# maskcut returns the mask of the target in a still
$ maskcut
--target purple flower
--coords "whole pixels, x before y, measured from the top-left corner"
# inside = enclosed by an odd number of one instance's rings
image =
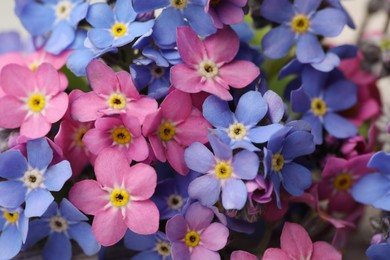
[[[203,206],[198,202],[194,202],[188,209],[184,217],[181,215],[177,215],[168,221],[166,227],[166,233],[167,237],[171,243],[171,251],[173,259],[205,259],[209,260],[220,259],[220,255],[216,251],[220,250],[226,245],[229,234],[229,230],[222,223],[211,223],[214,217],[214,214],[212,210]]]
[[[185,150],[184,157],[186,164],[190,169],[204,174],[191,182],[188,188],[189,197],[199,200],[204,206],[211,206],[217,202],[222,188],[222,204],[225,209],[242,209],[246,203],[247,197],[247,190],[243,180],[251,180],[256,177],[259,167],[259,157],[253,152],[242,150],[233,156],[232,150],[225,144],[220,141],[217,137],[209,134],[209,141],[214,152],[215,156],[202,144],[198,142],[194,143]]]

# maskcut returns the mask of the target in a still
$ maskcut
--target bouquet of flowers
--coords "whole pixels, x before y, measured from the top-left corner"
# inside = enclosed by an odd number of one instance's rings
[[[385,259],[389,253],[390,209],[390,160],[388,134],[389,110],[383,109],[376,81],[387,74],[389,62],[385,37],[373,42],[362,34],[358,45],[328,46],[322,39],[339,35],[346,26],[354,28],[355,24],[339,0],[121,0],[101,2],[78,0],[16,0],[15,13],[32,37],[23,43],[14,32],[0,34],[0,120],[1,136],[0,173],[0,259],[24,258],[35,252],[47,259],[70,259],[83,254],[104,259],[190,259],[194,260],[233,259],[341,259],[343,249],[362,215],[365,203],[385,211],[371,222],[376,230],[366,254],[373,259]],[[370,13],[376,12],[387,0],[370,2]]]

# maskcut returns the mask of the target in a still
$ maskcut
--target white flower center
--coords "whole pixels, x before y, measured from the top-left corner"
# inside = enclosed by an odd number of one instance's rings
[[[55,13],[58,20],[67,20],[70,15],[72,11],[73,7],[72,3],[70,1],[66,0],[59,1],[55,8]]]
[[[236,124],[231,124],[228,129],[228,135],[231,139],[236,140],[243,140],[247,135],[247,130],[245,126],[241,123],[234,123]]]
[[[218,66],[216,65],[214,61],[208,60],[203,60],[199,65],[198,71],[200,75],[206,78],[213,78],[218,75],[219,69],[218,71]]]
[[[171,209],[180,209],[182,206],[184,202],[183,198],[179,195],[177,194],[173,194],[169,196],[167,200],[168,207]]]
[[[53,216],[49,221],[49,225],[52,231],[60,233],[66,231],[68,228],[68,221],[64,218],[60,216]]]
[[[37,169],[28,169],[24,174],[23,179],[22,177],[25,186],[30,189],[35,189],[43,186],[44,176],[43,177],[43,172]]]

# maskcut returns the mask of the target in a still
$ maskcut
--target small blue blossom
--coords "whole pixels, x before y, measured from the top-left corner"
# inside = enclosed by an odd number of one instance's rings
[[[50,191],[59,191],[72,174],[70,165],[68,161],[64,160],[54,165],[50,165],[53,158],[53,152],[45,138],[31,140],[27,142],[27,160],[19,150],[9,150],[0,154],[0,177],[4,178],[7,180],[0,182],[0,206],[8,208],[17,208],[25,201],[25,209],[24,213],[27,217],[40,216],[44,213],[54,199]]]

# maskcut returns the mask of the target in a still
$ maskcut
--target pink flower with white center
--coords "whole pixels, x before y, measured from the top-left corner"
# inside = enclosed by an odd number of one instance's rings
[[[342,256],[340,252],[327,242],[320,241],[313,243],[305,229],[301,226],[293,223],[285,222],[280,239],[280,243],[281,249],[277,248],[268,248],[265,252],[263,256],[262,260],[276,260],[274,259],[283,260],[299,259],[314,260],[335,260],[342,259]]]
[[[88,131],[84,136],[83,141],[90,152],[97,156],[100,152],[109,147],[116,149],[125,155],[130,165],[133,160],[140,162],[148,158],[149,152],[147,143],[141,131],[141,126],[137,118],[127,114],[123,114],[116,117],[106,117],[100,118],[95,121],[95,128]]]
[[[141,124],[143,123],[145,116],[157,110],[157,101],[152,98],[140,95],[133,83],[133,82],[129,73],[124,71],[116,72],[99,60],[94,60],[87,66],[87,77],[93,89],[93,91],[84,94],[77,99],[72,103],[71,112],[72,116],[75,120],[83,122],[92,121],[103,116],[108,115],[123,114],[127,113],[137,118]]]
[[[133,232],[144,235],[157,232],[159,225],[159,212],[157,206],[149,199],[153,194],[155,190],[157,179],[157,175],[155,171],[151,166],[140,163],[130,167],[125,155],[117,150],[108,148],[101,152],[98,156],[95,162],[95,168],[96,180],[84,180],[77,183],[72,187],[69,193],[69,199],[75,206],[86,214],[94,215],[92,226],[92,230],[98,242],[104,246],[109,246],[115,244],[123,238],[128,228]]]
[[[229,27],[225,27],[214,34],[201,41],[196,34],[190,27],[182,26],[177,29],[177,40],[178,50],[184,63],[173,66],[171,70],[171,81],[173,86],[182,91],[190,93],[197,93],[203,91],[215,95],[224,100],[232,100],[232,96],[229,92],[229,86],[236,88],[243,88],[252,82],[260,73],[259,68],[251,62],[247,61],[233,61],[239,49],[239,40],[235,32]]]
[[[79,122],[72,119],[70,115],[70,109],[68,109],[63,118],[61,122],[59,130],[57,134],[54,139],[55,143],[61,147],[65,157],[71,163],[72,171],[72,178],[76,178],[81,172],[89,163],[89,157],[90,155],[85,145],[82,140],[83,137],[86,132],[93,127],[93,122]],[[72,91],[69,95],[69,102],[70,104],[81,95],[84,93],[77,89]]]
[[[20,127],[20,134],[29,138],[39,138],[44,136],[51,130],[51,124],[60,120],[66,112],[68,105],[68,97],[61,85],[59,74],[53,66],[46,62],[38,67],[36,71],[32,72],[29,68],[14,64],[9,64],[2,69],[0,77],[0,84],[2,89],[5,94],[0,99],[0,127],[5,128],[16,128]]]
[[[227,25],[233,24],[237,24],[243,21],[245,15],[243,9],[243,7],[247,4],[247,0],[209,0],[205,8],[206,12],[210,15],[216,28],[221,29],[225,23]]]
[[[148,138],[154,153],[158,160],[163,162],[168,161],[173,168],[179,173],[183,175],[187,174],[189,170],[184,161],[184,149],[194,142],[207,143],[208,128],[210,126],[197,109],[193,107],[190,95],[178,90],[174,90],[168,94],[162,103],[159,110],[147,116],[143,126],[143,134]]]

